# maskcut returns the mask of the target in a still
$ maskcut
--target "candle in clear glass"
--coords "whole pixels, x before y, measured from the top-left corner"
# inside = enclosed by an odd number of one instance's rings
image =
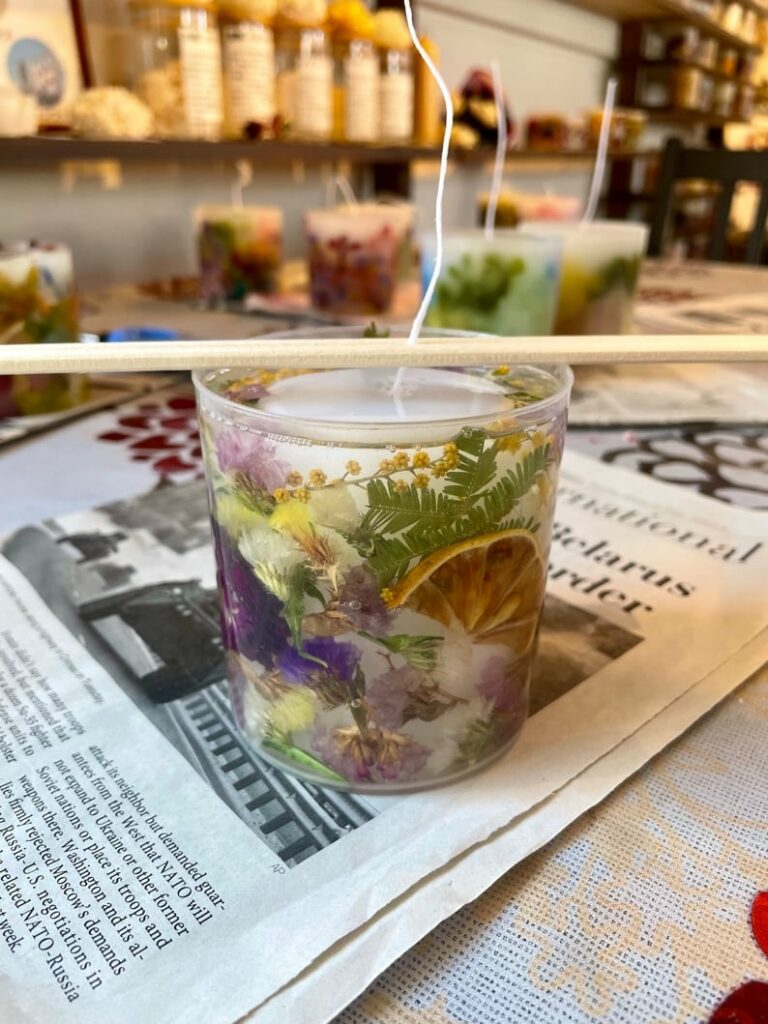
[[[494,370],[407,369],[394,394],[395,369],[350,369],[323,371],[204,371],[195,378],[210,496],[228,674],[237,723],[264,756],[288,770],[322,784],[375,791],[417,788],[458,778],[495,757],[512,743],[526,719],[529,678],[544,592],[549,543],[571,375],[565,367],[501,367]]]
[[[637,282],[648,236],[648,227],[641,224],[605,221],[569,223],[527,222],[519,233],[531,232],[536,235],[548,235],[562,241],[563,253],[555,332],[559,335],[593,335],[630,333]]]
[[[0,343],[67,343],[80,341],[71,250],[62,245],[38,242],[25,242],[0,247]],[[0,376],[0,416],[33,415],[63,411],[86,400],[89,380],[83,376],[63,374],[35,374],[31,375]]]
[[[361,204],[306,212],[305,221],[311,302],[315,309],[339,315],[375,315],[388,312],[393,300],[405,228],[402,211],[396,206]]]
[[[197,235],[201,296],[206,302],[242,301],[248,294],[268,294],[277,291],[282,252],[283,216],[281,208],[269,207],[212,205],[198,207],[194,214],[197,227]]]
[[[426,322],[429,326],[508,336],[548,335],[553,325],[557,299],[561,244],[556,238],[526,235],[510,230],[496,230],[492,238],[487,238],[483,230],[449,232],[444,239],[444,266]],[[435,240],[427,238],[422,247],[424,288],[431,277],[435,261]]]

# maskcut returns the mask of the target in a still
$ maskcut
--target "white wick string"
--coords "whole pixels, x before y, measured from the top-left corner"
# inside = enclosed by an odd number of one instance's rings
[[[410,0],[404,0],[405,14],[410,35],[414,46],[437,84],[445,104],[445,127],[442,145],[435,206],[436,254],[433,271],[420,306],[413,322],[408,340],[410,346],[417,343],[442,271],[443,259],[443,206],[450,144],[453,126],[453,107],[450,92],[446,83],[429,55],[420,42],[414,24]],[[402,369],[397,376],[399,380]]]
[[[596,213],[604,178],[606,162],[617,83],[617,79],[613,77],[608,80],[604,103],[595,164],[588,200],[582,219],[582,223],[588,223],[592,221]]]
[[[485,226],[485,236],[488,241],[492,240],[495,232],[497,208],[503,180],[508,139],[508,127],[503,94],[503,86],[499,61],[493,59],[491,67],[497,116],[497,141],[491,188],[486,209]]]
[[[354,206],[358,205],[358,201],[354,191],[347,177],[340,173],[335,176],[335,185],[341,193],[348,206]]]
[[[252,182],[253,176],[253,167],[249,160],[242,159],[236,161],[235,165],[236,173],[236,180],[233,184],[231,190],[231,196],[232,204],[237,207],[242,207],[244,203],[243,191]]]

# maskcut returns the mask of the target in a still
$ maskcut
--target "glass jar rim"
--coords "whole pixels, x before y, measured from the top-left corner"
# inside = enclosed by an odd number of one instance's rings
[[[219,375],[228,372],[226,367],[197,370],[192,375],[196,392],[224,418],[236,417],[242,421],[247,421],[262,433],[328,441],[332,438],[344,441],[352,436],[363,439],[362,443],[374,443],[373,435],[410,433],[418,440],[418,434],[439,430],[454,435],[465,427],[478,427],[513,416],[517,419],[539,421],[549,418],[566,407],[574,379],[572,371],[566,364],[531,364],[510,362],[509,372],[532,370],[550,375],[556,384],[555,390],[544,398],[514,409],[459,416],[454,415],[402,422],[394,420],[322,420],[270,412],[241,404],[212,389],[208,384],[212,374]],[[346,337],[364,342],[361,328],[332,328],[304,329],[285,332],[277,332],[261,337],[276,340]],[[438,329],[424,329],[425,336],[475,339],[492,336],[486,334]],[[480,364],[473,366],[470,361],[450,366],[440,365],[439,356],[433,368],[469,371],[483,369]],[[410,328],[397,325],[390,332],[406,338]],[[254,340],[254,369],[258,370],[258,339]],[[336,367],[312,371],[322,373],[344,368]],[[382,365],[374,369],[397,369],[396,365],[388,367]]]

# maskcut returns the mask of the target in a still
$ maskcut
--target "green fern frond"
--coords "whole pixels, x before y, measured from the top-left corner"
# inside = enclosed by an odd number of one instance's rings
[[[497,523],[506,517],[530,490],[541,474],[547,470],[551,462],[550,445],[544,445],[528,453],[514,468],[509,470],[483,497],[483,506],[488,520]]]
[[[465,429],[455,441],[459,455],[459,465],[446,474],[445,494],[467,505],[474,503],[479,497],[482,490],[490,484],[496,474],[496,448],[492,445],[485,447],[486,435],[484,431],[479,429]]]
[[[360,525],[361,531],[365,534],[395,533],[414,527],[425,529],[450,521],[455,515],[455,503],[445,495],[427,488],[421,489],[412,484],[402,493],[396,490],[391,480],[384,481],[379,479],[368,482],[368,510]]]

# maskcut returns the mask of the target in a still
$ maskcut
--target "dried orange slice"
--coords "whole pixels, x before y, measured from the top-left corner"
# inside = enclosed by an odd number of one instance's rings
[[[394,589],[389,603],[391,607],[407,607],[426,615],[450,627],[459,621],[476,643],[507,644],[520,655],[527,653],[533,644],[545,585],[544,565],[534,536],[526,530],[511,529],[503,532],[482,535],[458,542],[430,555],[410,571]]]

